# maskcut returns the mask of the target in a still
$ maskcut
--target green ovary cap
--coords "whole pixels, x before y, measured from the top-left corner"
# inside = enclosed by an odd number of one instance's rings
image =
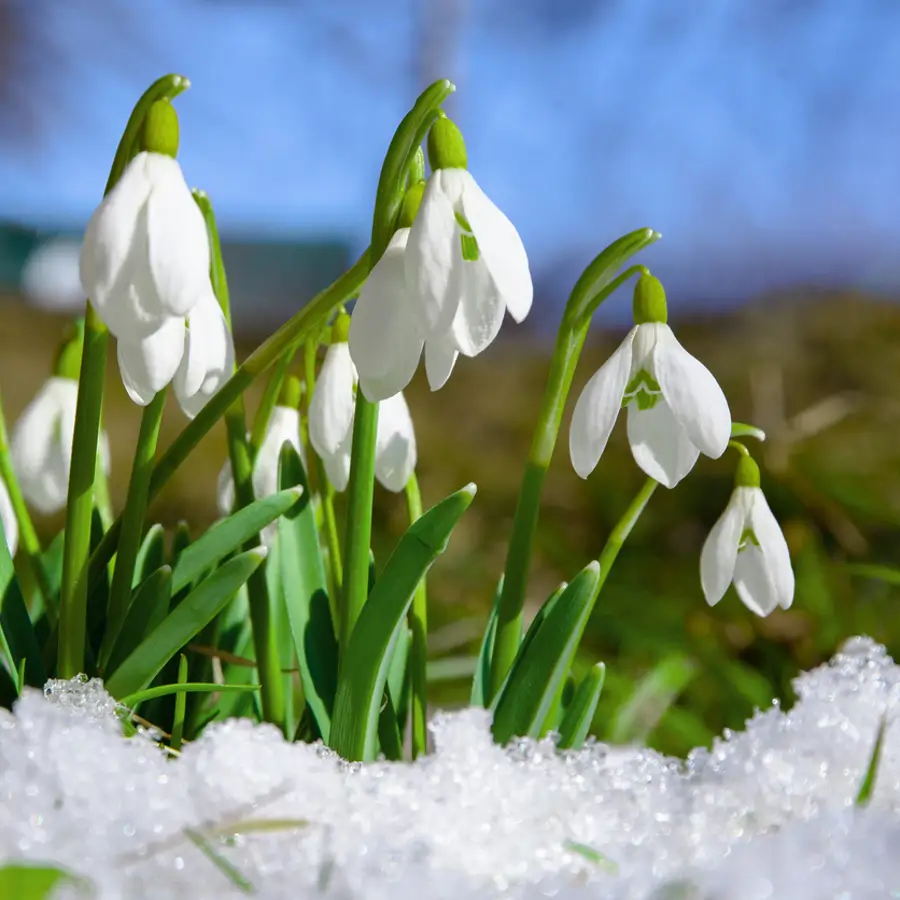
[[[179,123],[177,114],[171,103],[166,100],[159,100],[152,104],[143,122],[140,133],[139,142],[142,150],[168,155],[174,158],[177,154],[179,146]]]
[[[67,331],[67,336],[57,353],[53,369],[54,376],[79,381],[82,357],[84,328],[83,320],[77,320]]]
[[[667,306],[665,292],[661,282],[650,274],[640,276],[635,286],[633,304],[634,324],[659,323],[667,323]]]
[[[346,312],[340,312],[332,324],[331,343],[344,343],[348,342],[351,317]]]
[[[296,376],[288,375],[283,382],[280,392],[277,405],[293,409],[298,409],[302,393],[302,384]]]
[[[735,476],[735,487],[756,488],[760,488],[760,471],[758,466],[754,460],[748,456],[742,456],[738,464]]]
[[[415,220],[425,189],[425,181],[419,181],[411,186],[406,192],[402,203],[398,221],[398,228],[410,228]]]
[[[452,168],[467,169],[467,153],[464,138],[459,128],[449,119],[442,115],[434,122],[428,135],[427,144],[429,162],[432,170]]]

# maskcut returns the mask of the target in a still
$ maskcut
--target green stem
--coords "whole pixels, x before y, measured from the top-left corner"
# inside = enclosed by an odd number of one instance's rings
[[[596,591],[598,595],[603,586],[620,550],[659,484],[653,479],[648,477],[613,529],[598,559],[600,567],[599,580]]]
[[[94,501],[99,513],[104,531],[110,527],[115,518],[110,497],[108,477],[100,453],[98,453],[95,470],[94,487],[93,486]]]
[[[263,716],[266,721],[286,728],[284,686],[277,636],[274,624],[277,618],[274,614],[264,566],[259,566],[248,579],[247,588],[254,647],[259,677]],[[242,509],[255,501],[252,478],[253,464],[251,446],[247,436],[246,419],[242,395],[238,395],[225,411],[224,417],[228,442],[228,449],[235,489],[235,509]],[[200,191],[194,191],[195,200],[204,216],[210,239],[211,261],[211,280],[214,292],[230,329],[231,323],[230,297],[214,211],[207,195]],[[260,540],[258,534],[244,544],[245,551],[259,546]]]
[[[272,413],[277,403],[283,382],[296,352],[296,347],[293,347],[278,360],[269,378],[254,419],[250,439],[251,453],[254,458],[264,440]]]
[[[427,598],[426,575],[423,575],[416,589],[408,615],[408,622],[412,632],[409,662],[411,676],[412,758],[415,759],[426,752],[427,744]],[[421,496],[416,476],[414,472],[405,488],[410,525],[420,518],[423,512]]]
[[[488,685],[488,703],[501,688],[517,654],[522,635],[523,614],[533,542],[537,527],[543,483],[554,451],[568,395],[593,312],[627,279],[645,270],[642,266],[634,266],[614,277],[624,260],[657,239],[659,235],[649,229],[642,229],[623,237],[599,254],[578,280],[569,298],[557,336],[548,379],[517,503],[507,555]]]
[[[60,599],[59,630],[58,677],[66,679],[73,677],[84,670],[88,584],[87,569],[90,545],[93,487],[96,464],[109,332],[89,302],[86,309],[84,342],[78,392],[68,493],[62,580]]]
[[[20,555],[24,558],[40,593],[50,624],[54,625],[58,612],[56,598],[53,593],[42,560],[42,548],[13,468],[4,414],[0,403],[0,481],[5,484],[18,526]]]
[[[144,408],[128,489],[126,502],[122,516],[122,528],[117,547],[116,559],[108,604],[107,623],[98,658],[98,664],[101,671],[105,669],[116,640],[126,617],[132,593],[135,566],[143,537],[148,501],[149,481],[153,466],[166,400],[166,389],[156,394],[150,404]]]
[[[350,473],[348,491],[342,602],[339,612],[340,624],[340,654],[343,662],[353,629],[367,599],[369,576],[369,562],[374,484],[375,450],[378,416],[378,404],[369,402],[360,389],[357,393],[353,430]]]
[[[318,295],[253,352],[178,436],[157,461],[150,484],[149,500],[155,497],[203,438],[250,385],[290,348],[298,346],[307,335],[323,325],[332,310],[359,290],[368,272],[368,251],[350,269]],[[91,580],[102,574],[103,568],[114,553],[122,523],[120,517],[113,524],[91,558]]]

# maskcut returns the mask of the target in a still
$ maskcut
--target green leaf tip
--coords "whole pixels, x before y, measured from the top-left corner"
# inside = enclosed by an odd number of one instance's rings
[[[739,438],[750,437],[763,442],[766,440],[766,432],[755,426],[738,422],[732,422],[731,438]]]

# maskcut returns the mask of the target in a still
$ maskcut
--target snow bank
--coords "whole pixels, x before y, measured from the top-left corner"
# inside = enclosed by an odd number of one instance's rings
[[[0,859],[50,860],[92,879],[101,898],[226,898],[246,895],[185,836],[185,828],[198,830],[263,898],[448,898],[651,898],[655,900],[811,900],[900,896],[900,749],[889,726],[873,801],[865,811],[853,808],[882,714],[893,717],[900,700],[900,670],[872,640],[854,638],[831,663],[797,679],[798,703],[787,715],[776,707],[755,716],[742,734],[729,735],[682,763],[645,750],[610,749],[596,743],[577,753],[556,754],[551,742],[522,741],[504,750],[492,744],[483,709],[438,715],[433,724],[437,753],[415,764],[347,765],[322,747],[285,743],[275,729],[238,720],[211,727],[176,760],[169,759],[145,736],[125,740],[101,683],[54,682],[21,698],[13,714],[0,712]],[[277,821],[276,830],[258,830],[260,821]]]

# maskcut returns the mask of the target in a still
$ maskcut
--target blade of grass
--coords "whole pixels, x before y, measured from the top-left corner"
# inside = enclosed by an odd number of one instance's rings
[[[186,689],[178,692],[176,696],[173,724],[170,741],[170,747],[174,750],[180,750],[183,736],[187,694]],[[187,657],[182,653],[179,660],[178,687],[183,687],[187,684],[188,666]]]
[[[594,665],[579,684],[572,702],[565,713],[559,728],[559,740],[557,745],[559,749],[579,749],[583,744],[589,732],[602,690],[605,678],[605,666],[602,662]]]
[[[883,747],[887,724],[887,717],[885,713],[881,718],[866,773],[856,799],[856,806],[861,807],[867,806],[871,799],[874,789],[880,763]]]
[[[235,888],[246,894],[255,894],[255,889],[252,883],[244,877],[240,871],[215,850],[210,841],[198,831],[185,827],[184,834],[216,867],[231,883]]]
[[[259,684],[228,684],[180,682],[174,684],[162,685],[135,692],[119,699],[120,704],[130,708],[138,705],[143,702],[165,696],[175,695],[182,696],[187,693],[246,693],[259,689]]]

